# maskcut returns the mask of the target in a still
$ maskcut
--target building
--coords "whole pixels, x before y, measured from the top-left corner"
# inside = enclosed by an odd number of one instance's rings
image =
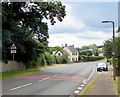
[[[63,46],[63,50],[53,51],[53,54],[57,56],[61,56],[65,54],[67,54],[69,59],[70,59],[71,62],[78,61],[78,57],[79,53],[78,52],[74,47],[74,45],[70,46],[69,45],[68,47],[66,43],[64,48]]]
[[[64,50],[56,50],[58,51],[53,51],[53,55],[59,56],[63,56],[64,54],[68,55],[68,53]]]

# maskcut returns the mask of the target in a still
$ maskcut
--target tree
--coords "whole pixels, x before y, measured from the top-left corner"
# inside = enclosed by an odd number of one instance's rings
[[[57,46],[49,48],[49,53],[52,54],[54,52],[52,51],[61,50],[64,48]]]
[[[115,52],[116,62],[119,67],[120,65],[120,37],[117,37],[117,39],[116,37],[113,45],[113,41],[111,39],[107,40],[104,44],[103,51],[104,49],[104,54],[106,58],[112,58],[112,52],[114,51]]]
[[[105,41],[103,49],[104,51],[104,56],[109,59],[110,58],[112,57],[112,50],[113,44],[111,39],[110,39],[106,41]]]
[[[115,39],[114,49],[115,53],[115,57],[117,58],[117,66],[120,67],[120,37],[119,37]],[[120,73],[119,72],[119,74],[120,74]]]
[[[89,49],[96,50],[98,50],[98,48],[96,44],[91,44],[93,45],[89,45]]]
[[[47,39],[49,38],[48,30],[48,26],[47,23],[43,22],[44,17],[45,18],[48,20],[50,20],[51,25],[54,25],[56,22],[56,18],[60,21],[62,21],[65,15],[65,8],[60,1],[55,1],[51,2],[35,2],[31,3],[23,2],[3,2],[2,5],[2,10],[3,8],[2,15],[2,25],[3,29],[2,32],[3,38],[2,45],[3,43],[2,49],[3,49],[2,53],[3,57],[3,61],[7,62],[7,60],[9,60],[12,58],[9,49],[12,43],[15,43],[18,49],[15,59],[15,60],[20,61],[27,63],[28,62],[32,64],[35,64],[36,61],[39,56],[44,54],[44,53],[48,47],[48,43]]]
[[[89,46],[82,46],[82,50],[88,50],[89,48]]]

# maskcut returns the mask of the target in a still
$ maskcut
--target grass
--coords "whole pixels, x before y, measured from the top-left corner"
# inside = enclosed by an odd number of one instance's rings
[[[40,72],[40,70],[38,69],[26,69],[26,70],[12,71],[0,73],[0,79],[4,79],[2,80],[15,77],[20,76],[27,74],[35,73],[36,72]]]
[[[93,88],[93,87],[95,84],[97,80],[100,76],[99,74],[87,87],[84,91],[80,97],[82,97],[86,96],[89,92],[88,91]]]
[[[120,76],[116,76],[116,80],[114,81],[114,85],[116,89],[116,91],[115,91],[118,96],[119,94],[119,97],[120,97],[120,85],[119,80],[120,82]]]
[[[37,68],[39,69],[30,69],[22,70],[14,71],[4,72],[0,73],[0,79],[2,79],[2,80],[15,77],[29,74],[33,73],[40,72],[41,69],[42,71],[42,69],[50,66],[44,66],[42,67]],[[62,65],[64,64],[55,64],[51,65],[51,66]]]
[[[96,82],[96,81],[95,79],[92,83],[91,82],[89,86],[88,86],[80,97],[83,97],[88,94],[88,91],[93,87]]]

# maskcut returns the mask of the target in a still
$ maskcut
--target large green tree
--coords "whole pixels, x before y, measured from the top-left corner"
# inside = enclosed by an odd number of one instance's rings
[[[2,44],[3,54],[3,61],[6,61],[11,59],[12,57],[10,53],[10,49],[9,49],[12,43],[15,43],[18,49],[17,48],[17,53],[15,59],[15,60],[25,62],[33,62],[30,64],[33,64],[39,56],[40,55],[44,54],[44,53],[48,46],[48,42],[47,40],[49,37],[48,31],[48,27],[47,23],[43,21],[46,17],[47,20],[50,20],[51,25],[54,25],[56,22],[56,17],[57,19],[57,20],[62,21],[66,14],[65,9],[65,8],[60,1],[54,1],[50,2],[35,2],[31,3],[25,2],[3,2],[2,5],[2,31],[3,39]]]
[[[116,37],[118,38],[115,38],[114,44],[113,41],[110,39],[106,41],[105,41],[103,49],[104,50],[104,54],[106,58],[112,58],[112,52],[116,53],[115,54],[116,59],[117,61],[116,62],[118,63],[116,63],[119,67],[120,65],[120,37]]]
[[[104,56],[109,59],[110,58],[112,57],[112,50],[113,44],[111,39],[110,39],[106,41],[105,41],[103,49],[104,51]]]

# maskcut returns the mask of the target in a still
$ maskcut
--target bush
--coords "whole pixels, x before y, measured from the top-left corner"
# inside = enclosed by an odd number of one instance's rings
[[[44,53],[46,54],[41,54],[39,58],[37,59],[36,63],[36,67],[40,67],[39,66],[41,67],[42,66],[56,64],[65,64],[69,62],[68,57],[67,55],[60,56],[56,56],[52,55],[49,53]]]
[[[85,58],[87,62],[88,61],[95,61],[100,60],[105,58],[102,56],[90,56]]]

